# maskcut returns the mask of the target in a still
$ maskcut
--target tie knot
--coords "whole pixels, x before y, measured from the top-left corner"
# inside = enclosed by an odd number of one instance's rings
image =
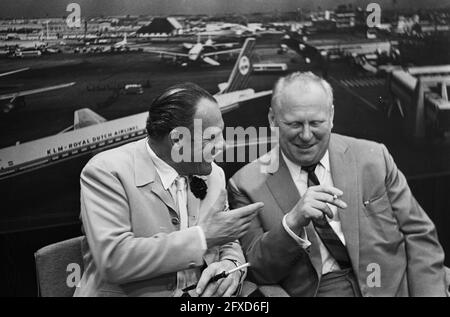
[[[178,176],[175,180],[176,185],[177,189],[177,191],[184,190],[186,187],[186,181],[185,177],[181,176]]]
[[[302,166],[302,169],[306,171],[308,174],[313,173],[314,173],[316,168],[317,164],[313,164],[315,165],[306,166]]]

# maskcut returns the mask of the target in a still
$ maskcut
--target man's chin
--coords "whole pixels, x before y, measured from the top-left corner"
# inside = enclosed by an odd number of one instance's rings
[[[206,176],[210,174],[211,174],[212,170],[212,164],[210,163],[202,163],[198,168],[196,174],[197,175],[202,176]]]
[[[297,148],[295,152],[295,162],[301,166],[308,166],[318,163],[316,162],[317,158],[317,153],[311,149],[303,149]]]

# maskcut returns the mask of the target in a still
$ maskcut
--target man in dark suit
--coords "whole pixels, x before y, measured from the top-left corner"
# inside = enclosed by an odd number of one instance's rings
[[[251,264],[248,277],[257,284],[280,284],[291,296],[446,296],[445,274],[443,265],[444,253],[439,243],[434,225],[412,195],[404,176],[397,168],[393,159],[384,145],[331,133],[334,113],[332,88],[327,82],[311,73],[295,73],[279,79],[274,89],[269,117],[270,126],[279,130],[279,146],[261,158],[249,164],[236,173],[229,182],[229,202],[234,209],[257,201],[264,201],[264,209],[253,219],[250,229],[241,241],[247,259]]]

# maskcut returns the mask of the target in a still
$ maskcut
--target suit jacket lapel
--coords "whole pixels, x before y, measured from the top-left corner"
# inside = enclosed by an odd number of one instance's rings
[[[154,182],[150,183],[149,185],[152,192],[156,195],[170,208],[178,214],[178,211],[176,207],[175,208],[175,203],[173,198],[171,194],[166,190],[165,190],[159,177],[160,176],[157,176]]]
[[[332,135],[329,148],[330,160],[330,165],[334,186],[342,190],[344,194],[341,199],[347,203],[348,209],[338,209],[338,213],[341,223],[342,230],[344,235],[348,252],[352,262],[354,271],[358,273],[359,261],[359,212],[357,174],[355,158],[344,141],[336,135]]]
[[[281,155],[278,155],[279,165],[278,170],[268,177],[266,183],[269,189],[282,211],[286,214],[296,205],[300,198],[300,195],[288,169]],[[311,242],[311,246],[309,255],[311,262],[319,276],[321,275],[322,267],[322,263],[318,241],[318,238],[312,224],[305,227],[308,240]],[[275,151],[280,151],[280,149],[276,147]]]
[[[135,183],[137,187],[149,185],[150,190],[156,195],[170,208],[174,211],[177,212],[174,201],[172,197],[169,192],[165,190],[163,186],[160,178],[155,168],[147,150],[146,145],[147,139],[143,139],[137,142],[136,141],[136,146],[134,159],[135,163],[134,167],[135,169]]]
[[[278,170],[271,175],[267,178],[266,183],[273,196],[283,212],[286,213],[290,211],[300,199],[300,196],[292,178],[288,169],[281,155],[278,155],[279,165]]]

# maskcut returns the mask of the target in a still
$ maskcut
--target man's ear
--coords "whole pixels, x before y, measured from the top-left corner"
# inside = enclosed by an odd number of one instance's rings
[[[276,126],[275,123],[275,115],[273,110],[271,106],[269,109],[268,115],[268,119],[270,127],[273,128]]]
[[[169,141],[172,146],[176,145],[180,146],[180,142],[182,138],[182,135],[176,128],[171,131],[170,132],[168,136]]]
[[[332,129],[334,125],[333,121],[334,123],[334,105],[331,105],[330,114],[330,121],[331,127]]]

